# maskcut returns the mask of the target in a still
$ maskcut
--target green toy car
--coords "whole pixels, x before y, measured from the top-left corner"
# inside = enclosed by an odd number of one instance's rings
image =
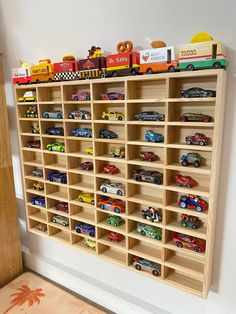
[[[110,224],[116,226],[116,227],[121,225],[125,222],[124,221],[121,217],[113,215],[109,215],[107,218],[107,220],[106,220],[108,224]]]
[[[64,143],[59,143],[55,142],[57,143],[51,143],[47,144],[47,149],[50,151],[65,152],[65,147]]]
[[[163,239],[162,238],[162,229],[154,226],[148,225],[143,223],[139,223],[138,225],[137,223],[137,231],[142,235],[151,238],[159,240]]]

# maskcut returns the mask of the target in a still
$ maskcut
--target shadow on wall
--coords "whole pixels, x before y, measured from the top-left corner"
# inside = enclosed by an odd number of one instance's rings
[[[236,69],[236,52],[230,49],[226,49],[226,54],[229,61],[230,67],[227,73],[226,107],[225,111],[223,140],[222,143],[222,150],[221,163],[218,199],[217,210],[217,216],[215,236],[215,246],[213,258],[213,265],[211,291],[219,293],[220,277],[223,276],[223,271],[221,265],[222,261],[222,257],[224,238],[225,233],[224,229],[226,228],[225,224],[227,207],[228,191],[229,186],[230,168],[233,162],[232,158],[233,154],[232,149],[234,145],[233,132],[235,112],[234,99],[235,94],[236,78],[234,69]]]

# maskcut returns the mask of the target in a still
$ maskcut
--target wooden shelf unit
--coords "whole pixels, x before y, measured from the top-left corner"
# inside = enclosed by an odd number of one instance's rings
[[[207,297],[210,285],[214,234],[217,200],[220,156],[223,127],[226,74],[225,70],[205,70],[193,72],[172,73],[79,81],[63,82],[15,86],[16,99],[28,90],[35,90],[38,102],[32,103],[37,107],[39,118],[29,119],[23,117],[29,103],[17,103],[18,125],[25,190],[25,196],[29,231],[54,239],[137,271],[132,265],[134,256],[139,256],[161,264],[162,273],[158,278],[144,271],[139,272],[153,279],[165,282],[202,297]],[[126,187],[126,196],[107,195],[126,201],[126,214],[116,214],[124,218],[124,224],[119,227],[110,226],[106,221],[107,216],[113,213],[89,204],[79,202],[78,198],[79,192],[93,192],[96,204],[98,196],[106,195],[99,190],[100,185],[109,179],[124,183]],[[172,240],[174,230],[206,240],[206,253],[199,253],[175,246]],[[208,211],[199,213],[195,211],[178,207],[178,197],[182,194],[196,193],[209,203]],[[136,182],[132,176],[133,170],[139,167],[156,170],[163,172],[163,186],[144,182]],[[199,87],[216,90],[217,94],[216,98],[202,98],[192,99],[180,98],[180,91],[192,87]],[[144,237],[137,232],[136,227],[139,222],[160,227],[162,231],[162,240],[160,241]],[[188,111],[209,114],[213,119],[212,123],[179,122],[180,115]],[[202,166],[198,168],[192,166],[184,167],[179,163],[180,155],[192,151],[197,151],[203,158]],[[165,121],[157,122],[137,121],[134,116],[137,112],[154,110],[165,114]],[[184,141],[185,135],[201,132],[207,135],[211,140],[209,146],[186,145]],[[180,218],[182,213],[193,215],[201,219],[204,225],[197,230],[181,227]],[[142,218],[141,211],[149,206],[161,209],[163,219],[161,223],[154,223]],[[192,189],[176,186],[173,179],[177,173],[191,175],[199,184]],[[96,227],[96,238],[74,232],[77,221],[89,223]],[[49,170],[59,170],[67,173],[67,184],[59,184],[48,181],[47,175]],[[164,143],[151,143],[145,141],[144,134],[149,128],[165,136]],[[102,101],[99,94],[112,91],[125,93],[125,101]],[[103,111],[119,111],[125,115],[125,121],[104,121],[101,117]],[[72,128],[87,127],[92,128],[93,138],[78,138],[71,136]],[[91,120],[71,120],[68,115],[71,111],[81,109],[91,111]],[[157,162],[148,162],[139,160],[139,152],[144,149],[155,152],[159,157]],[[65,153],[48,152],[46,148],[47,142],[65,142]],[[124,145],[127,153],[125,158],[113,158],[110,153],[111,146]],[[105,233],[110,230],[122,233],[126,238],[118,244],[107,240]],[[71,101],[72,92],[89,91],[91,95],[91,101]],[[102,165],[107,163],[114,164],[121,170],[118,175],[105,175],[102,171]],[[118,138],[114,140],[99,139],[99,129],[113,130],[118,134]],[[43,113],[50,110],[62,110],[63,119],[43,119]],[[64,227],[51,221],[55,213],[69,218],[69,227]],[[50,136],[45,133],[46,128],[53,127],[64,127],[64,136]],[[46,202],[46,208],[30,204],[33,195],[44,195]],[[55,210],[56,201],[66,201],[69,206],[69,214]],[[39,139],[41,143],[41,149],[30,149],[26,147],[27,141]],[[82,171],[79,164],[86,161],[93,161],[94,171]],[[34,180],[44,183],[44,191],[40,192],[34,191],[33,186]],[[39,179],[32,177],[32,171],[37,168],[43,169],[43,178]],[[96,241],[96,250],[84,246],[85,239],[92,239]],[[40,125],[41,134],[31,134],[31,127],[36,122]],[[47,225],[47,232],[38,231],[35,227],[42,222]],[[94,154],[90,155],[86,153],[86,148],[93,148]]]

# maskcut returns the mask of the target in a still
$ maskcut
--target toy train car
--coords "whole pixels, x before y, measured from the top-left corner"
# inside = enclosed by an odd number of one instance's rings
[[[101,48],[93,46],[90,48],[88,58],[76,61],[73,55],[68,55],[64,56],[63,61],[52,64],[50,59],[40,60],[38,64],[30,66],[24,64],[19,68],[12,69],[12,78],[14,84],[23,84],[43,82],[71,80],[98,78],[103,78],[111,76],[145,74],[190,70],[196,70],[214,68],[227,68],[227,62],[223,46],[220,41],[208,40],[210,41],[196,42],[175,47],[173,46],[167,47],[163,45],[152,49],[142,50],[138,52],[132,50],[133,46],[131,41],[122,42],[117,45],[117,53],[108,55],[105,57],[102,56]]]

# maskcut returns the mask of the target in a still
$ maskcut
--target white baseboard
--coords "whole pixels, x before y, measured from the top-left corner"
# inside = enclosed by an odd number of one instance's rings
[[[102,283],[93,278],[88,277],[81,273],[71,269],[50,259],[39,256],[29,251],[27,247],[22,247],[22,251],[25,267],[32,270],[53,281],[98,304],[117,314],[149,314],[153,313],[158,314],[167,314],[167,312],[160,309],[130,295],[125,294],[121,291]]]

